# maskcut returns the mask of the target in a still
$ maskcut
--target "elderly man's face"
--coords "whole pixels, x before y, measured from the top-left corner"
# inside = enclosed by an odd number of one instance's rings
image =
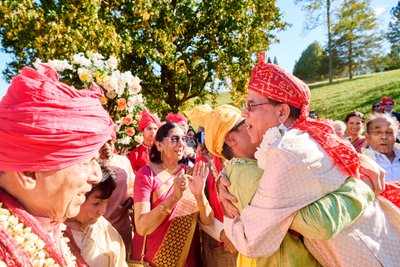
[[[247,129],[252,143],[256,144],[260,144],[266,131],[271,128],[279,125],[277,106],[268,103],[268,99],[260,94],[254,91],[250,90],[247,97],[247,102],[251,105],[256,105],[252,107],[250,112],[247,108],[243,108],[242,115],[246,120]],[[261,104],[257,106],[256,104]]]
[[[96,159],[98,157],[94,157],[83,162],[58,171],[51,171],[37,172],[36,175],[37,179],[36,190],[37,195],[42,197],[45,199],[46,205],[42,205],[44,210],[40,213],[53,220],[53,221],[62,222],[69,218],[75,217],[80,212],[80,206],[86,201],[85,194],[91,190],[92,186],[100,181],[102,173],[99,165]]]
[[[375,150],[383,154],[388,154],[392,152],[393,148],[397,135],[396,129],[393,124],[393,123],[389,121],[384,118],[378,118],[370,124],[368,131],[366,135],[369,145]]]
[[[394,107],[394,103],[392,102],[386,102],[383,106],[385,111],[388,112],[392,111],[392,110]]]

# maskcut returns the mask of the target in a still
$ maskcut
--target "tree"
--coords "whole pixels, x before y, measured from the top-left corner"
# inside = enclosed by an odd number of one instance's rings
[[[23,66],[29,64],[38,57],[45,61],[51,59],[68,57],[79,52],[91,51],[100,53],[107,57],[113,55],[120,59],[122,70],[128,70],[142,79],[143,94],[147,100],[147,105],[163,114],[169,111],[176,112],[185,107],[190,99],[197,97],[203,101],[208,94],[214,94],[220,88],[230,88],[236,101],[243,97],[247,79],[254,63],[256,53],[262,50],[267,50],[269,45],[277,40],[274,32],[285,29],[286,24],[281,21],[281,14],[275,5],[275,1],[243,1],[225,0],[219,1],[167,0],[135,0],[131,1],[119,0],[104,1],[98,0],[71,0],[67,1],[37,0],[0,1],[0,37],[5,52],[13,54],[15,58],[8,66],[5,74],[9,79]]]
[[[333,75],[333,54],[334,52],[332,46],[332,18],[334,11],[333,4],[334,0],[296,0],[295,3],[304,3],[303,8],[307,14],[307,19],[305,23],[305,27],[307,30],[311,30],[321,25],[325,24],[326,26],[328,41],[327,47],[329,63],[328,64],[329,69],[328,71],[329,83],[332,83]]]
[[[397,6],[392,8],[391,11],[392,19],[389,23],[388,31],[386,36],[390,43],[400,45],[400,2],[399,0]]]
[[[294,75],[307,82],[312,82],[320,80],[324,75],[322,72],[322,63],[324,56],[325,58],[324,52],[320,43],[316,41],[311,44],[302,52],[301,56],[298,61],[296,61],[293,72]]]
[[[338,53],[339,58],[343,61],[347,68],[349,78],[352,79],[354,71],[356,70],[369,60],[376,52],[380,47],[381,35],[375,32],[377,28],[377,21],[371,8],[369,0],[345,0],[338,14],[337,24],[333,28],[333,41],[335,49]]]
[[[400,68],[400,0],[395,8],[394,6],[391,10],[392,19],[389,23],[388,31],[386,35],[387,38],[391,44],[391,51],[389,55],[389,64],[388,69],[393,69]]]
[[[274,55],[273,64],[279,65],[276,57]]]

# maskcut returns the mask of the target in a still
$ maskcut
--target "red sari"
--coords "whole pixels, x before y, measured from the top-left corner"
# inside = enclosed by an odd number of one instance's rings
[[[145,256],[144,260],[148,262],[153,266],[188,266],[193,267],[197,266],[196,253],[197,240],[194,237],[197,224],[198,214],[197,204],[190,190],[186,190],[176,206],[157,229],[146,237]],[[134,189],[134,202],[151,202],[151,209],[155,208],[168,197],[172,193],[173,177],[169,177],[164,183],[148,165],[139,170],[136,175]],[[133,256],[135,260],[140,260],[143,243],[143,237],[136,232],[133,241]]]

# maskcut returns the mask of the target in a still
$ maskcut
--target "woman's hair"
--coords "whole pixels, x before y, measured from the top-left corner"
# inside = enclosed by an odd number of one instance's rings
[[[355,111],[353,112],[352,112],[346,115],[345,119],[344,120],[345,123],[347,124],[347,123],[351,117],[359,117],[362,121],[363,124],[364,122],[364,114],[360,112]]]
[[[162,142],[165,137],[167,137],[171,129],[178,128],[182,129],[180,126],[175,123],[167,122],[158,129],[155,137],[155,141]],[[161,153],[162,152],[158,151],[156,144],[152,144],[154,145],[151,147],[149,158],[151,162],[156,163],[161,163],[163,162],[161,158]]]
[[[96,196],[96,197],[102,199],[108,199],[112,194],[116,187],[116,183],[115,181],[116,177],[116,174],[114,170],[108,165],[103,161],[99,161],[100,166],[102,173],[102,177],[101,181],[97,184],[93,185],[92,190],[87,193],[86,194],[86,199],[92,194],[95,192],[101,193]]]

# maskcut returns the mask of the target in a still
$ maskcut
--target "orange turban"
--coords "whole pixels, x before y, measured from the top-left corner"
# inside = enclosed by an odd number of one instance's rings
[[[44,65],[38,65],[38,71],[25,66],[19,75],[15,76],[6,94],[0,103],[0,171],[40,171],[59,170],[84,161],[95,155],[103,144],[114,135],[113,122],[108,114],[101,105],[100,100],[103,94],[101,89],[94,83],[91,90],[78,90],[58,81],[58,74],[51,68]]]
[[[194,116],[193,118],[189,116],[190,119],[204,128],[205,140],[205,145],[209,152],[216,156],[220,158],[224,158],[222,154],[223,147],[225,140],[226,135],[241,121],[244,119],[241,116],[241,111],[235,107],[230,105],[225,104],[212,109],[207,105],[203,105],[194,107],[191,112]]]
[[[339,168],[347,175],[358,177],[360,176],[360,161],[357,153],[349,142],[343,140],[335,133],[333,127],[324,122],[321,122],[308,118],[310,101],[310,91],[307,85],[299,79],[276,65],[265,62],[265,53],[261,52],[258,57],[259,62],[253,69],[249,83],[248,88],[270,99],[288,104],[290,106],[300,109],[300,116],[290,127],[298,129],[309,134],[325,151]]]
[[[138,127],[139,132],[143,132],[143,129],[149,125],[151,123],[155,123],[159,128],[161,124],[159,118],[155,115],[148,112],[147,109],[144,108],[141,113],[141,118]]]

